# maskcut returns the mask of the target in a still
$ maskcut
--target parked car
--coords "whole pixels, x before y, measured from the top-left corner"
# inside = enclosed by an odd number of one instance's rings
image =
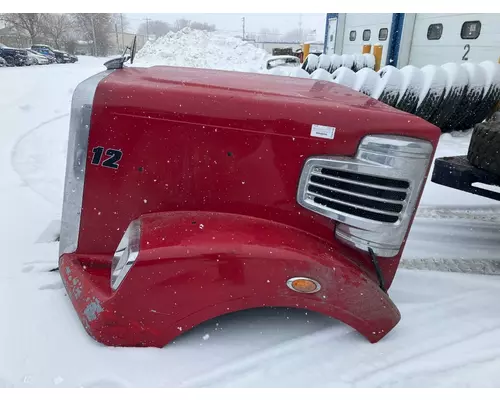
[[[294,68],[296,67],[300,67],[300,59],[297,57],[289,55],[282,55],[278,56],[275,56],[268,59],[266,63],[266,69],[269,70],[278,67],[290,67]]]
[[[27,51],[23,49],[13,48],[4,45],[0,43],[0,56],[6,61],[7,65],[12,66],[19,66],[28,65],[28,60]]]
[[[7,66],[7,63],[4,58],[0,57],[0,67],[4,67]]]
[[[78,57],[75,55],[70,54],[71,63],[77,62],[78,61]]]
[[[43,65],[48,64],[50,63],[49,59],[45,56],[33,50],[28,48],[29,49],[26,49],[28,54],[28,58],[30,65]]]
[[[36,44],[36,45],[31,46],[31,49],[44,56],[47,57],[50,63],[55,63],[56,61],[56,57],[53,50],[50,46],[40,44]]]
[[[55,48],[53,51],[55,55],[57,64],[58,63],[70,63],[71,61],[70,55],[67,53],[59,50],[55,50]]]

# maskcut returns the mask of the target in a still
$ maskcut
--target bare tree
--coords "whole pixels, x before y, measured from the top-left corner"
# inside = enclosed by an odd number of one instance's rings
[[[194,21],[190,23],[190,28],[199,30],[210,31],[215,31],[216,28],[215,25],[211,25],[207,23],[202,23]]]
[[[126,15],[117,13],[112,15],[112,23],[114,28],[115,24],[118,31],[119,32],[124,31],[125,33],[130,26],[130,23]]]
[[[280,34],[279,30],[275,29],[271,30],[267,28],[262,28],[257,36],[259,41],[279,41],[282,35]]]
[[[42,32],[43,24],[47,14],[41,13],[5,13],[0,15],[0,19],[4,21],[8,26],[12,27],[21,33],[25,32],[30,36],[32,43],[35,43],[37,39]]]
[[[138,31],[139,34],[144,35],[148,34],[157,37],[163,36],[174,29],[166,22],[158,20],[153,20],[148,23],[146,21],[140,24]]]
[[[192,21],[182,18],[181,19],[177,19],[174,23],[174,31],[179,31],[185,28],[190,26],[191,22]]]
[[[87,41],[92,42],[91,53],[95,56],[107,56],[110,46],[110,38],[109,34],[112,30],[113,18],[112,14],[106,13],[83,13],[79,14],[72,14],[82,35]],[[95,38],[95,44],[94,41],[94,36]]]
[[[300,29],[296,28],[289,31],[284,34],[281,38],[282,41],[299,42],[305,41],[307,37],[307,33]]]
[[[47,14],[42,25],[42,31],[47,38],[52,41],[52,42],[56,48],[60,48],[64,43],[70,39],[70,31],[73,26],[73,22],[68,14]]]

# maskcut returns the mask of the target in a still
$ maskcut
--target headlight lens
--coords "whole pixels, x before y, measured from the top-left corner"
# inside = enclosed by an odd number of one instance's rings
[[[138,219],[131,222],[121,240],[114,254],[111,269],[111,286],[113,290],[116,290],[122,282],[138,257],[140,244],[140,223]]]

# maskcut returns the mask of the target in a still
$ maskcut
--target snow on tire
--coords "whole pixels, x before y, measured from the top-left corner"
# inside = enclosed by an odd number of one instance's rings
[[[360,70],[365,67],[365,56],[364,58],[363,54],[355,54],[354,57],[354,62],[353,71],[356,72]]]
[[[415,113],[417,106],[420,92],[421,92],[424,80],[424,76],[422,72],[419,68],[409,65],[404,67],[400,70],[402,77],[402,82],[399,94],[399,99],[396,105],[396,108],[409,113]]]
[[[290,77],[305,78],[310,78],[310,74],[306,71],[303,69],[299,67],[295,67],[297,68],[292,68],[289,75]]]
[[[352,88],[353,88],[356,82],[356,73],[354,72],[350,69],[344,66],[342,66],[334,72],[331,76],[333,78],[333,82]]]
[[[309,54],[306,59],[302,65],[302,68],[308,72],[309,74],[315,71],[318,67],[319,62],[319,58],[317,55],[313,54]]]
[[[375,59],[374,55],[369,53],[365,53],[364,55],[363,53],[364,59],[364,66],[366,67],[374,70],[375,66]]]
[[[484,70],[477,65],[469,62],[461,64],[468,74],[468,85],[467,90],[455,112],[453,114],[448,122],[451,130],[465,130],[473,127],[476,116],[476,110],[482,100],[486,81],[486,76]]]
[[[330,67],[329,72],[332,73],[336,70],[342,66],[342,56],[334,54],[330,56]]]
[[[490,61],[484,61],[479,64],[479,67],[483,69],[485,74],[486,83],[482,100],[476,111],[476,118],[473,122],[474,124],[482,122],[490,115],[494,107],[500,100],[500,64]]]
[[[290,68],[284,67],[279,66],[271,69],[268,72],[268,74],[272,75],[281,76],[289,76],[291,71],[290,72]]]
[[[371,96],[389,105],[394,107],[397,103],[399,98],[399,94],[400,88],[402,84],[402,76],[400,70],[394,67],[389,65],[384,67],[378,72],[380,79],[378,83]]]
[[[348,68],[352,70],[354,65],[354,55],[344,54],[340,57],[342,57],[342,66]]]
[[[460,131],[473,128],[478,116],[477,114],[478,108],[482,102],[486,84],[486,77],[485,70],[478,65],[468,62],[461,64],[466,70],[469,77],[469,85],[466,96],[461,100],[467,103],[467,107],[464,107],[464,113],[459,116],[455,129]]]
[[[372,69],[365,67],[356,73],[356,79],[354,84],[353,89],[358,91],[366,95],[371,96],[373,92],[377,86],[380,80],[379,74]]]
[[[495,174],[500,175],[500,122],[492,121],[493,122],[480,123],[475,126],[472,133],[467,156],[468,161],[473,165],[479,168]]]
[[[460,64],[454,63],[446,63],[440,67],[446,72],[446,83],[444,96],[440,106],[435,110],[429,121],[437,126],[444,132],[449,131],[450,127],[453,123],[451,118],[462,100],[467,90],[468,84],[468,76],[467,72]]]
[[[415,114],[416,115],[428,121],[441,104],[444,96],[447,76],[446,72],[441,67],[433,65],[426,65],[421,70],[424,76],[423,85],[419,96],[419,100]]]
[[[333,81],[332,76],[325,70],[320,68],[316,70],[310,75],[311,80],[312,79],[319,80],[328,81],[332,82]]]
[[[330,71],[331,63],[331,57],[325,54],[321,54],[319,57],[318,64],[318,68],[324,69],[325,70],[329,72]]]

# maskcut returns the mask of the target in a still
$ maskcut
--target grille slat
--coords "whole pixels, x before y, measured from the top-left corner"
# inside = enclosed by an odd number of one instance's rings
[[[371,175],[367,173],[363,173],[322,167],[312,169],[305,190],[310,201],[334,211],[379,222],[390,223],[396,223],[400,218],[405,207],[410,185],[408,181]]]
[[[404,201],[408,193],[405,191],[397,191],[390,189],[365,185],[360,185],[354,181],[346,181],[328,177],[321,175],[313,174],[310,178],[310,182],[317,183],[333,188],[340,189],[383,199],[399,201]]]
[[[392,215],[381,214],[357,208],[344,204],[316,196],[315,199],[316,203],[327,207],[333,209],[350,214],[376,221],[381,222],[394,223],[398,221],[399,217]]]
[[[406,189],[395,187],[386,186],[369,183],[353,179],[351,179],[326,175],[319,172],[314,172],[314,171],[310,174],[312,175],[325,178],[326,179],[334,180],[336,181],[354,184],[362,186],[370,187],[376,189],[391,190],[391,191],[407,193]]]
[[[334,199],[337,201],[341,201],[349,205],[365,207],[376,212],[378,211],[382,212],[399,213],[403,207],[402,203],[397,204],[380,201],[380,199],[374,200],[356,196],[358,195],[346,192],[346,193],[337,192],[333,190],[322,188],[312,184],[310,184],[307,192],[323,196],[328,199]]]
[[[385,188],[401,189],[405,190],[409,188],[409,182],[407,181],[385,177],[362,174],[356,172],[352,172],[343,170],[339,170],[328,168],[321,168],[321,173],[328,176],[341,178],[353,181],[359,183],[365,183]]]
[[[353,208],[351,209],[356,209],[363,210],[367,212],[390,216],[395,217],[397,221],[399,216],[399,212],[394,212],[382,210],[375,208],[360,205],[352,203],[336,198],[329,197],[324,195],[308,191],[307,193],[317,199],[317,198],[336,203],[344,205]]]
[[[372,196],[365,194],[360,193],[356,193],[352,191],[336,188],[318,183],[310,183],[310,185],[313,185],[317,187],[329,190],[336,192],[352,195],[358,197],[377,201],[381,201],[381,197]],[[401,200],[383,199],[384,202],[388,203],[397,204],[401,204],[401,205],[405,204],[405,200]]]

